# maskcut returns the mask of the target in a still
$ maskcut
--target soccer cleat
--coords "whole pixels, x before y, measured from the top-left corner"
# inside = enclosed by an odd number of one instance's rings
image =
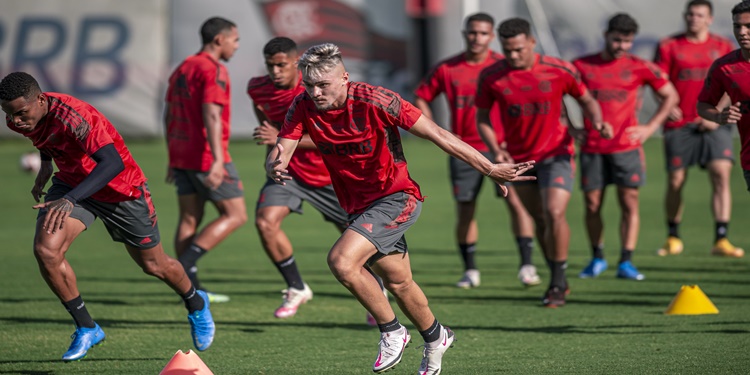
[[[215,325],[209,308],[210,302],[206,292],[201,290],[196,291],[204,301],[204,305],[203,309],[195,311],[187,315],[191,328],[191,333],[194,345],[198,351],[203,351],[209,348],[213,341],[215,333]]]
[[[627,279],[640,281],[645,279],[645,276],[639,272],[635,266],[629,261],[625,261],[618,265],[617,278]]]
[[[579,275],[580,278],[595,278],[607,269],[608,265],[606,260],[601,258],[593,258],[587,266]]]
[[[519,270],[518,274],[518,278],[525,287],[533,286],[541,284],[541,280],[537,273],[536,266],[529,264],[522,266]]]
[[[304,285],[304,290],[299,290],[291,287],[287,289],[282,290],[283,297],[283,301],[280,307],[276,309],[274,316],[277,318],[286,318],[293,317],[296,313],[300,305],[305,303],[313,298],[313,292],[305,282]]]
[[[442,357],[449,348],[454,346],[455,336],[452,330],[447,327],[441,327],[441,334],[438,340],[433,342],[424,344],[423,357],[418,372],[419,375],[437,375],[441,373]]]
[[[94,328],[77,327],[76,331],[70,336],[73,340],[68,349],[62,356],[62,360],[67,362],[72,361],[76,361],[84,358],[90,348],[101,343],[105,338],[105,333],[97,323]]]
[[[210,303],[225,303],[230,301],[230,297],[227,295],[221,294],[205,291],[208,297]]]
[[[716,242],[711,251],[712,255],[728,257],[732,257],[739,258],[744,256],[744,250],[735,246],[731,244],[727,238],[722,238]]]
[[[542,300],[543,306],[549,308],[555,308],[564,306],[566,303],[566,295],[570,294],[570,290],[567,286],[564,290],[559,287],[555,286],[549,288],[546,292]]]
[[[480,285],[480,271],[475,269],[470,269],[465,271],[463,276],[456,284],[457,287],[467,289],[477,287]]]
[[[658,249],[656,253],[660,256],[676,255],[681,254],[684,248],[683,243],[679,237],[669,236],[666,241],[662,248]]]
[[[378,373],[387,371],[395,367],[401,360],[404,351],[411,341],[411,337],[407,330],[403,325],[398,330],[390,332],[381,332],[381,339],[379,343],[379,353],[373,365],[373,372]]]

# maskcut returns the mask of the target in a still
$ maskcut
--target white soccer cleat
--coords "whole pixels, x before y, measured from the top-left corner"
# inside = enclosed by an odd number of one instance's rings
[[[286,318],[293,317],[296,313],[300,305],[305,303],[313,298],[313,292],[305,282],[304,285],[304,290],[299,290],[291,287],[282,291],[283,297],[283,301],[280,307],[275,311],[274,316],[277,318]]]
[[[411,341],[411,337],[407,330],[403,325],[398,330],[391,332],[381,333],[381,339],[379,343],[379,353],[373,365],[373,370],[375,373],[379,373],[387,371],[393,368],[401,361],[403,353],[405,349]]]
[[[463,276],[456,284],[457,287],[467,289],[477,287],[480,285],[480,271],[476,269],[470,269],[465,271]]]
[[[530,264],[526,264],[528,265],[524,265],[519,269],[518,276],[519,281],[525,286],[533,286],[541,284],[541,280],[537,273],[537,270],[535,266]]]
[[[423,357],[420,367],[418,371],[418,375],[437,375],[441,373],[442,358],[445,352],[451,347],[452,347],[456,337],[451,329],[447,327],[442,327],[440,338],[434,342],[424,344]]]

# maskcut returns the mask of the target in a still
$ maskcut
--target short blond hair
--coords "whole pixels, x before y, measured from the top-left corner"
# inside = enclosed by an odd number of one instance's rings
[[[339,47],[331,43],[326,43],[310,47],[300,58],[298,62],[298,68],[305,77],[316,78],[325,73],[329,72],[343,62]]]

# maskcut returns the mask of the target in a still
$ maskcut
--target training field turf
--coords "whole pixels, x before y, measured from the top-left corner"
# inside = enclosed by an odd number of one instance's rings
[[[550,373],[693,374],[747,373],[750,366],[750,259],[721,259],[708,255],[713,239],[713,222],[709,209],[709,186],[705,173],[693,169],[685,192],[686,210],[681,231],[687,250],[679,257],[661,258],[654,254],[665,238],[663,207],[664,176],[661,140],[647,142],[648,184],[642,189],[641,234],[634,262],[647,277],[643,282],[621,281],[614,278],[619,253],[616,202],[611,190],[606,201],[606,252],[611,268],[596,280],[580,280],[576,276],[589,260],[590,252],[584,233],[581,190],[574,191],[568,214],[572,232],[569,278],[572,290],[567,307],[549,310],[539,307],[544,285],[525,290],[516,279],[518,259],[504,206],[486,183],[479,204],[478,262],[483,275],[481,288],[461,291],[453,286],[462,271],[453,236],[453,205],[447,180],[447,158],[433,144],[410,138],[403,143],[412,174],[428,197],[420,219],[408,233],[415,280],[423,287],[439,320],[456,331],[457,343],[444,357],[444,374]],[[100,221],[81,235],[68,254],[89,310],[108,335],[104,345],[92,349],[83,361],[65,364],[58,360],[69,344],[73,322],[39,275],[31,248],[35,214],[30,193],[34,177],[18,170],[18,155],[33,148],[28,141],[0,141],[0,252],[0,374],[157,374],[177,350],[193,348],[182,302],[166,285],[142,273],[120,244],[112,242]],[[284,284],[260,246],[252,221],[199,262],[203,283],[214,291],[231,295],[231,303],[212,305],[217,331],[213,347],[199,355],[215,374],[369,374],[378,350],[378,330],[365,325],[365,311],[331,275],[324,259],[337,234],[310,206],[306,214],[290,216],[284,227],[295,246],[295,255],[305,280],[316,295],[293,319],[281,321],[271,315],[280,302]],[[171,254],[176,218],[176,201],[173,187],[165,185],[165,148],[163,142],[129,142],[129,147],[149,178],[166,251]],[[244,182],[250,218],[262,181],[263,149],[250,142],[234,142],[230,149]],[[682,284],[698,284],[720,310],[720,315],[688,316],[665,316],[664,311]],[[750,249],[750,198],[738,166],[732,171],[733,215],[729,234],[735,244]],[[399,319],[409,327],[414,341],[392,374],[416,373],[421,357],[421,337],[398,309]],[[537,245],[533,257],[546,285],[549,278]]]

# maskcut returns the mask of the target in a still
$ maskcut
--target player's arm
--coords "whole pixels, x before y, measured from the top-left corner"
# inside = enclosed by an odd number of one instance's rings
[[[476,114],[476,121],[478,133],[483,141],[487,146],[489,150],[492,154],[496,162],[512,163],[513,159],[504,148],[498,145],[497,138],[494,127],[492,126],[489,111],[489,109],[477,107]]]
[[[224,163],[222,145],[222,124],[221,115],[223,106],[215,103],[202,103],[202,114],[204,125],[206,129],[207,139],[213,157],[213,161],[205,180],[204,183],[209,189],[217,189],[223,180],[224,170]]]
[[[535,180],[534,176],[520,176],[524,173],[532,168],[535,162],[531,161],[516,164],[502,163],[495,164],[488,160],[478,151],[435,123],[424,115],[420,115],[419,119],[415,123],[409,130],[409,132],[421,138],[429,140],[447,153],[465,162],[481,173],[498,183],[502,189],[503,194],[507,196],[507,189],[504,185],[505,182],[514,181],[518,181]]]
[[[258,145],[267,145],[271,146],[276,144],[279,131],[279,127],[272,121],[270,119],[260,105],[253,103],[256,117],[261,125],[254,130],[253,136],[256,140]],[[298,148],[309,149],[316,149],[317,147],[311,139],[306,133],[299,141]]]
[[[592,125],[592,128],[600,133],[603,138],[608,139],[612,138],[613,135],[612,128],[609,124],[603,122],[603,119],[600,105],[587,89],[580,97],[576,98],[583,111],[584,116],[589,120]]]
[[[44,192],[44,188],[51,177],[53,173],[54,169],[52,164],[52,160],[51,156],[40,150],[40,155],[41,163],[40,168],[37,174],[34,185],[31,192],[33,197],[37,203],[40,202],[41,197],[47,193]]]
[[[429,105],[428,101],[418,96],[417,95],[414,103],[417,108],[421,111],[423,115],[425,115],[428,119],[433,120],[433,114]]]
[[[164,130],[165,142],[167,146],[167,149],[169,149],[169,124],[171,120],[172,106],[171,102],[167,102],[164,115]],[[169,160],[168,160],[167,171],[165,179],[165,182],[170,183],[174,183],[174,171],[169,166]],[[169,151],[168,154],[167,152],[169,159]]]
[[[740,103],[738,102],[725,107],[722,109],[717,108],[717,106],[707,102],[699,101],[697,105],[698,114],[704,119],[719,124],[736,124],[742,116],[740,109]]]
[[[266,174],[278,184],[284,185],[286,180],[290,180],[292,179],[288,174],[287,168],[290,160],[299,142],[298,140],[279,137],[277,140],[276,146],[269,152],[266,163]]]
[[[700,117],[699,130],[705,131],[709,131],[716,130],[722,124]],[[720,111],[730,106],[731,104],[731,100],[728,95],[729,94],[724,93],[718,104],[715,107]]]
[[[639,139],[642,144],[666,121],[673,109],[679,103],[679,96],[675,88],[670,81],[657,90],[655,90],[655,94],[658,100],[659,105],[656,111],[645,125],[629,128],[634,130],[631,131],[631,137],[635,139]]]
[[[125,169],[124,163],[122,159],[114,145],[110,143],[102,147],[90,156],[97,164],[86,178],[79,184],[61,198],[56,200],[38,204],[33,207],[37,209],[47,208],[47,213],[44,220],[43,227],[49,233],[55,233],[58,229],[62,230],[64,221],[69,215],[77,202],[87,198],[102,189],[113,179]]]

